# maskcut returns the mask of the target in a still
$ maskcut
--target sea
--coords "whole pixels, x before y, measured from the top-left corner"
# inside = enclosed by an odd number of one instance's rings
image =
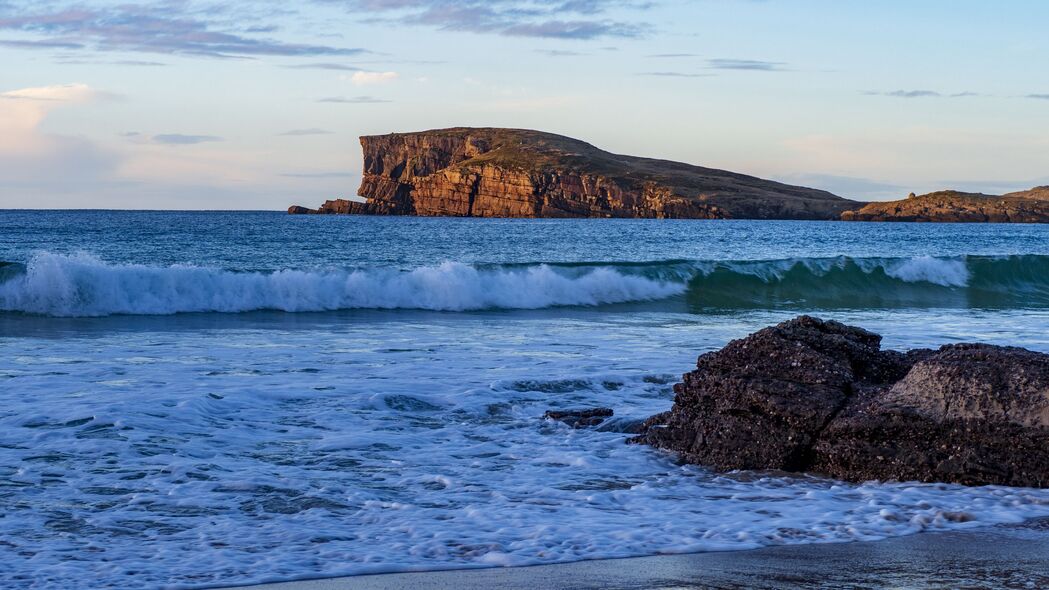
[[[696,357],[765,326],[807,313],[880,332],[885,348],[904,350],[973,340],[1049,351],[1049,226],[1012,224],[880,224],[789,221],[474,219],[290,215],[267,212],[7,211],[0,220],[0,588],[197,588],[371,573],[526,565],[656,554],[750,549],[770,545],[872,540],[937,530],[967,529],[1049,516],[1049,490],[901,483],[850,484],[811,476],[766,472],[717,473],[677,462],[672,453],[626,443],[631,424],[671,407],[674,383],[695,365]],[[542,418],[547,409],[611,407],[616,415],[600,427],[580,430]]]

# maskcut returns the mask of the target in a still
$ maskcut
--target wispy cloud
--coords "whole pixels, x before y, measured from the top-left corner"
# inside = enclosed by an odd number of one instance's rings
[[[98,99],[111,98],[116,95],[97,90],[83,83],[66,84],[24,88],[0,93],[0,98],[11,100],[41,101],[52,102],[86,102]]]
[[[92,7],[44,9],[23,13],[0,13],[0,29],[39,37],[31,40],[0,40],[0,44],[11,47],[76,49],[86,47],[102,50],[111,50],[218,57],[288,56],[355,55],[366,53],[364,49],[293,43],[222,29],[220,23],[208,21],[199,13],[192,13],[185,2],[166,2],[155,4],[121,4],[109,7]],[[257,32],[270,32],[267,27],[252,29]]]
[[[552,57],[564,57],[583,56],[588,54],[581,52],[568,50],[550,49],[537,49],[536,52]]]
[[[333,132],[328,130],[317,128],[309,128],[305,129],[294,129],[278,134],[281,136],[304,136],[319,135],[332,134]]]
[[[1025,96],[1027,98],[1041,100],[1049,100],[1049,94],[1029,94]]]
[[[670,71],[654,71],[652,72],[642,72],[635,74],[641,76],[665,77],[680,78],[693,78],[710,77],[715,76],[715,74],[705,73],[694,73]]]
[[[154,61],[138,60],[106,60],[84,59],[75,59],[61,58],[55,62],[64,65],[113,65],[129,67],[163,67],[169,64]]]
[[[644,56],[647,58],[654,58],[658,59],[669,58],[686,58],[699,57],[695,54],[689,53],[663,53],[661,54],[651,54]]]
[[[867,91],[863,92],[864,95],[873,96],[881,96],[901,98],[963,98],[968,97],[981,96],[979,93],[967,91],[952,93],[942,93],[937,91],[921,89],[917,90],[874,91]]]
[[[151,136],[151,141],[155,143],[167,145],[193,145],[203,143],[224,141],[222,137],[207,135],[164,134],[163,134]]]
[[[318,99],[317,102],[324,103],[357,104],[370,104],[389,103],[393,101],[365,95],[366,96],[344,97],[330,97]]]
[[[398,72],[391,71],[381,72],[359,71],[350,76],[352,83],[359,86],[364,85],[371,85],[387,83],[396,80],[399,76]]]
[[[713,69],[732,70],[757,71],[769,72],[776,71],[784,71],[787,64],[783,62],[763,61],[760,60],[719,58],[707,60],[708,67]]]
[[[294,69],[314,69],[340,71],[362,71],[362,68],[344,64],[334,63],[305,63],[303,64],[299,64],[287,65],[283,67]]]
[[[534,0],[527,2],[516,0],[349,0],[348,7],[355,12],[369,12],[379,14],[378,18],[405,24],[424,25],[447,30],[529,37],[585,40],[609,37],[629,38],[642,36],[650,30],[650,26],[637,20],[624,21],[602,18],[609,8],[644,10],[652,3],[626,0]]]

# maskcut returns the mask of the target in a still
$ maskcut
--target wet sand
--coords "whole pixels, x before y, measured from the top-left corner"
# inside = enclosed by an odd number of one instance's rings
[[[1049,588],[1049,519],[1025,524],[975,529],[969,531],[919,534],[879,541],[768,547],[757,550],[600,560],[516,568],[479,569],[372,575],[249,586],[253,590],[407,590],[424,589],[461,590],[556,589],[560,590],[723,589],[913,589]]]

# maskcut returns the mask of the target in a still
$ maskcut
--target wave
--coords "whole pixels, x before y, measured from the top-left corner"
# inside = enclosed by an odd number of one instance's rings
[[[240,312],[263,310],[293,312],[359,309],[414,309],[448,311],[503,309],[538,309],[562,306],[594,306],[653,301],[658,308],[697,311],[766,308],[776,309],[879,308],[1049,308],[1049,256],[1034,255],[894,258],[801,258],[784,260],[611,262],[472,264],[453,262],[407,270],[377,268],[354,269],[284,270],[269,273],[232,271],[217,268],[179,265],[164,267],[133,264],[110,264],[88,254],[71,255],[40,253],[25,263],[0,263],[0,307],[2,311],[57,316],[153,315],[189,312]]]
[[[405,271],[382,269],[358,270],[283,270],[271,273],[237,272],[213,268],[178,265],[166,267],[109,264],[89,255],[45,254],[35,255],[20,274],[0,283],[0,310],[59,316],[100,316],[116,314],[169,314],[185,312],[240,312],[258,310],[276,310],[292,312],[352,309],[419,309],[447,311],[494,309],[537,309],[558,306],[588,306],[665,298],[683,292],[686,285],[618,273],[613,268],[594,268],[572,273],[559,272],[547,264],[517,269],[483,268],[452,262]]]

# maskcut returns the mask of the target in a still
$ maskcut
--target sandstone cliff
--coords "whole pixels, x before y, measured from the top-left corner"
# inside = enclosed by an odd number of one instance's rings
[[[1049,186],[1042,186],[1026,191],[1011,193],[1001,196],[953,191],[940,191],[896,201],[870,203],[857,210],[844,212],[841,217],[844,221],[896,221],[919,222],[993,222],[1044,223],[1049,222]]]
[[[363,179],[358,194],[367,201],[331,200],[315,210],[294,206],[288,213],[342,213],[396,215],[500,217],[561,217],[811,219],[838,219],[842,212],[862,205],[824,191],[788,185],[741,174],[668,161],[612,154],[572,138],[534,131],[492,128],[456,128],[360,137],[364,155]]]

